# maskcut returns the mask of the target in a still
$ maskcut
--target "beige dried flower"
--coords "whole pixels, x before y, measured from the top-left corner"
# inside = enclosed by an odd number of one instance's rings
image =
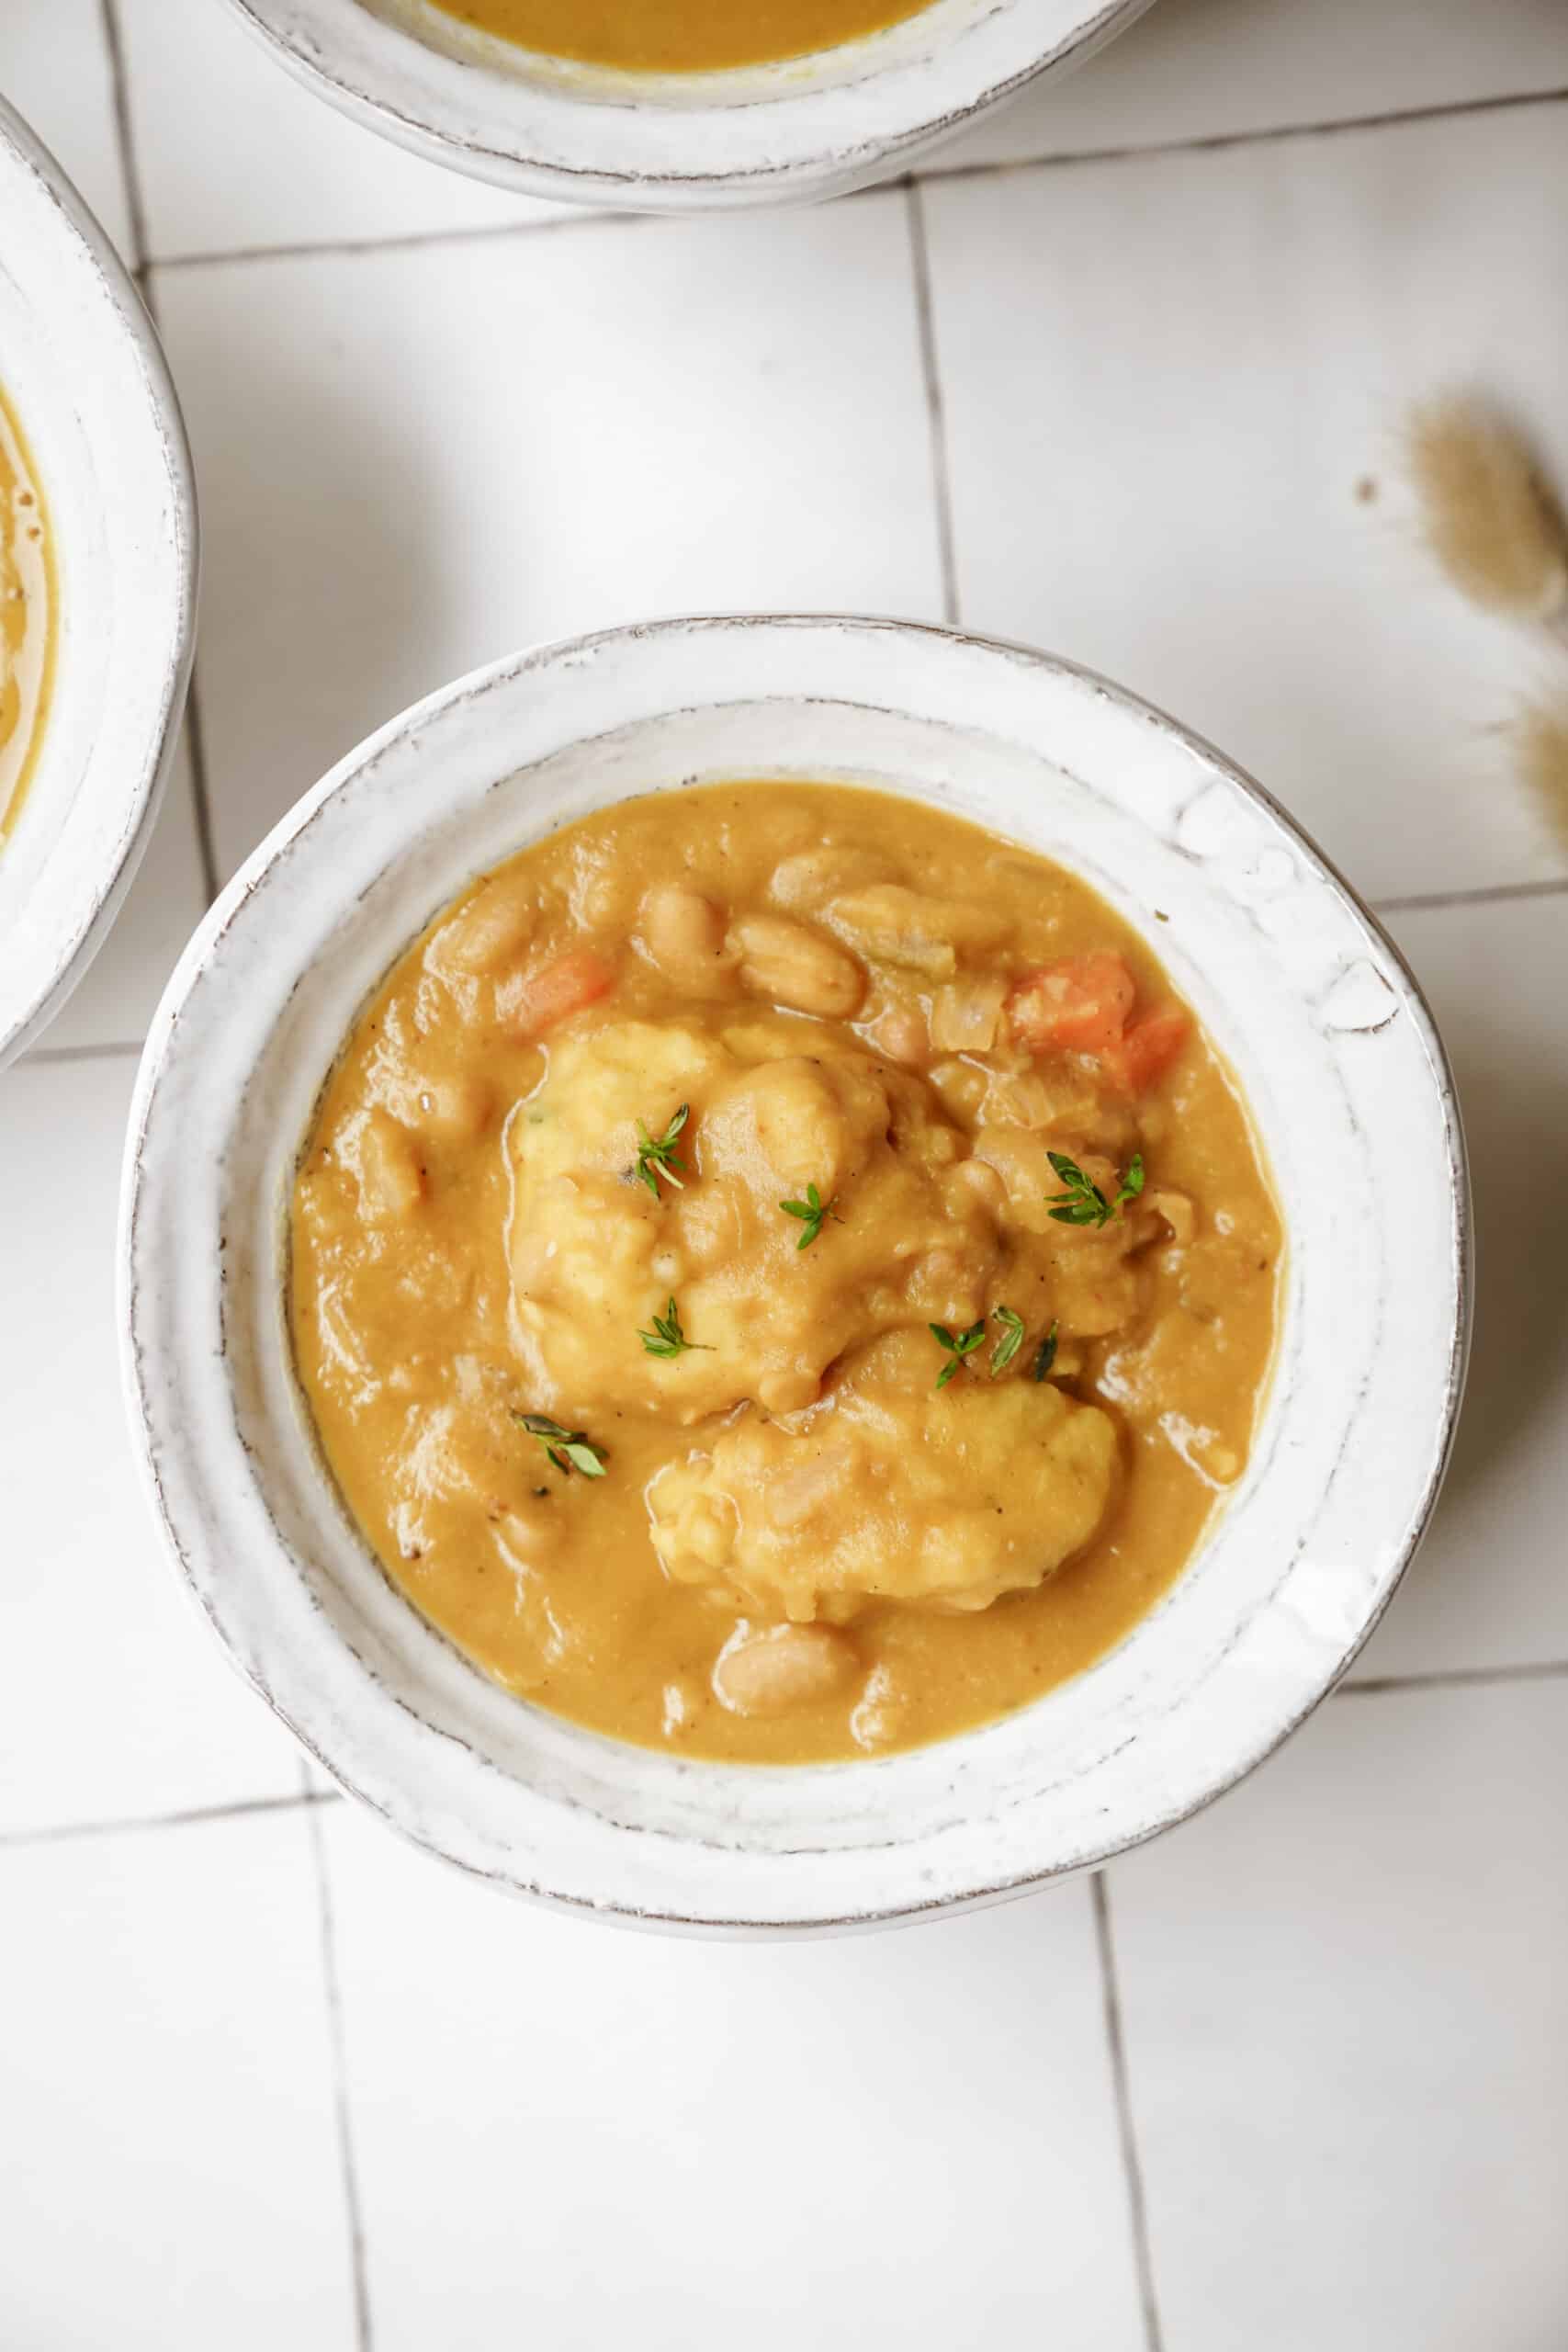
[[[1517,772],[1535,799],[1546,823],[1558,842],[1568,848],[1568,695],[1526,705],[1513,729],[1513,747]]]
[[[1553,623],[1568,616],[1568,525],[1526,441],[1514,427],[1486,406],[1463,398],[1446,397],[1414,407],[1406,422],[1407,458],[1427,543],[1452,583],[1479,606],[1525,623]]]

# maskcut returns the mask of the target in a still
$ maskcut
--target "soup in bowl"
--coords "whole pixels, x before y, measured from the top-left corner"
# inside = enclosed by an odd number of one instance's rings
[[[519,657],[409,712],[342,764],[264,846],[193,943],[148,1045],[124,1193],[129,1385],[157,1511],[183,1568],[240,1666],[343,1783],[432,1848],[505,1885],[626,1917],[751,1929],[867,1923],[1007,1893],[1102,1858],[1190,1813],[1267,1754],[1342,1672],[1384,1605],[1430,1509],[1456,1412],[1467,1315],[1462,1155],[1441,1052],[1413,982],[1370,918],[1256,786],[1133,698],[1045,657],[893,623],[780,620],[662,624]]]
[[[191,659],[195,618],[196,521],[193,482],[178,409],[152,327],[106,236],[51,156],[0,99],[0,206],[6,266],[0,272],[0,1065],[22,1051],[57,1012],[100,946],[148,840],[172,754]]]

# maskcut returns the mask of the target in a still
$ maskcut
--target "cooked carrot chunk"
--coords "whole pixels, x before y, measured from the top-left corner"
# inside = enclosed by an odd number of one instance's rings
[[[1121,956],[1100,952],[1067,957],[1024,974],[1009,995],[1008,1011],[1012,1036],[1028,1050],[1037,1054],[1052,1050],[1100,1052],[1120,1038],[1136,992],[1133,974]]]
[[[1190,1026],[1188,1016],[1179,1008],[1169,1004],[1144,1014],[1102,1051],[1101,1058],[1108,1075],[1116,1085],[1130,1093],[1143,1093],[1155,1085],[1173,1065],[1187,1039]]]
[[[615,981],[613,967],[593,950],[573,949],[536,968],[497,997],[504,1019],[525,1037],[534,1037],[607,994]]]

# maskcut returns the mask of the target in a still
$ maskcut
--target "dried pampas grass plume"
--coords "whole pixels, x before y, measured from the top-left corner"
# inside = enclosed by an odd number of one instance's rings
[[[1514,752],[1518,774],[1537,802],[1538,808],[1558,842],[1568,848],[1568,694],[1551,701],[1526,706],[1514,729]]]
[[[1413,408],[1406,427],[1408,469],[1420,503],[1423,530],[1433,553],[1455,586],[1482,607],[1523,622],[1550,624],[1568,620],[1568,526],[1524,438],[1495,412],[1467,399],[1448,396]]]

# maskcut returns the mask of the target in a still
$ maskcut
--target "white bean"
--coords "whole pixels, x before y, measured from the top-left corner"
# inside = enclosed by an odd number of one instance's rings
[[[637,942],[663,976],[689,993],[706,995],[719,992],[727,984],[737,957],[726,945],[726,918],[723,910],[702,893],[682,884],[664,884],[648,891],[640,904]]]
[[[855,1653],[844,1636],[821,1625],[790,1623],[739,1634],[723,1649],[713,1669],[713,1688],[721,1703],[733,1713],[750,1717],[773,1715],[823,1700],[853,1674],[857,1664]]]
[[[358,1142],[361,1216],[372,1223],[400,1221],[410,1216],[419,1204],[424,1189],[424,1176],[411,1135],[383,1109],[372,1111]]]
[[[433,935],[426,952],[426,962],[438,973],[477,977],[491,972],[520,953],[533,936],[537,914],[532,886],[517,881],[490,882]]]
[[[781,1006],[823,1017],[848,1018],[857,1010],[864,992],[864,974],[851,956],[807,926],[785,917],[752,914],[733,924],[728,937],[740,955],[740,980],[750,991]]]

